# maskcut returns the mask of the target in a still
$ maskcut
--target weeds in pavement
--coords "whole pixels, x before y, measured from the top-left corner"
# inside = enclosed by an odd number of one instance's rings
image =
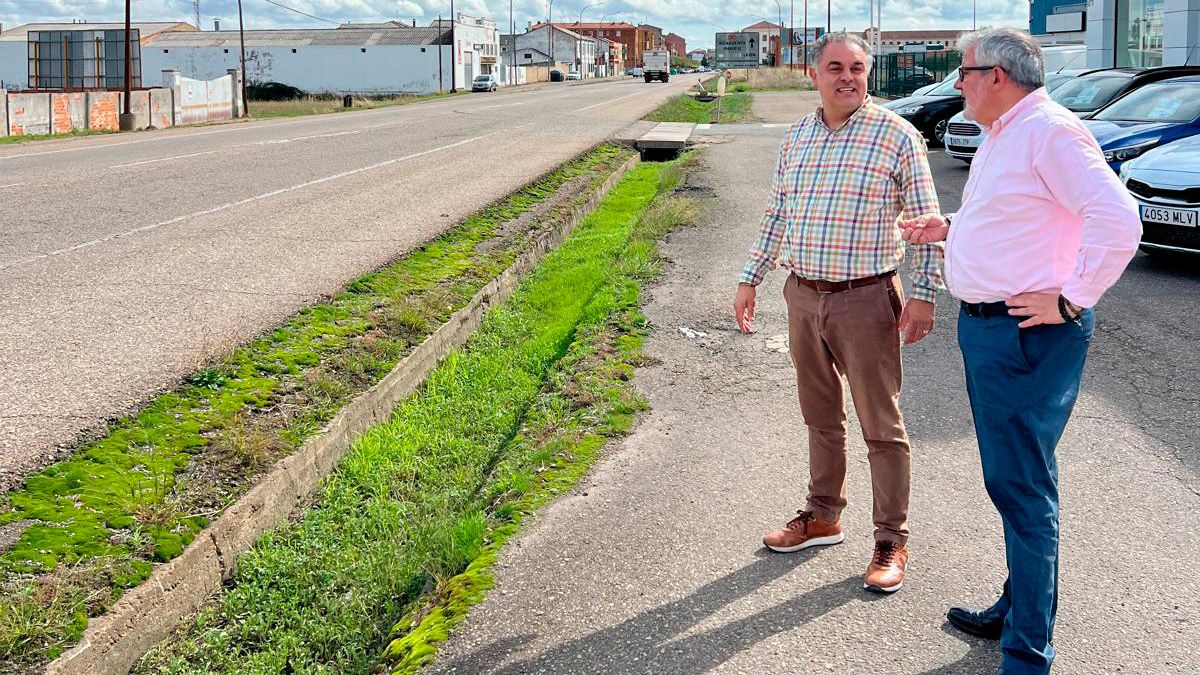
[[[640,286],[658,267],[651,238],[672,227],[671,218],[694,217],[694,210],[678,205],[646,207],[679,179],[662,165],[643,164],[629,174],[561,247],[547,255],[506,304],[491,311],[466,347],[450,354],[417,393],[398,406],[389,421],[364,434],[324,484],[317,502],[294,523],[264,536],[239,562],[234,585],[137,669],[143,673],[273,672],[366,673],[376,666],[383,652],[386,668],[401,671],[429,660],[437,643],[490,583],[489,562],[522,515],[571,485],[598,454],[607,437],[627,431],[642,403],[628,385],[646,324],[637,311]]]
[[[28,476],[23,487],[0,497],[0,527],[16,541],[0,551],[0,610],[19,606],[27,621],[0,620],[0,649],[0,672],[15,671],[45,662],[78,638],[77,624],[94,615],[101,605],[38,601],[46,596],[38,592],[63,567],[126,565],[122,574],[81,576],[80,584],[96,583],[84,595],[115,596],[149,576],[153,563],[174,557],[266,468],[298,447],[354,396],[377,381],[417,344],[513,260],[539,230],[560,219],[631,154],[627,149],[604,145],[472,217],[394,263],[358,279],[329,301],[307,308],[282,325],[187,379],[178,389],[156,398],[135,416],[113,423],[103,437],[82,446],[68,459]]]

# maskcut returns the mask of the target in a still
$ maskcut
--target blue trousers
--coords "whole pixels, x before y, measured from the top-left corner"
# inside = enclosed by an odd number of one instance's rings
[[[964,360],[967,387],[976,430],[986,491],[1003,520],[1008,574],[1000,600],[988,611],[1004,618],[1001,667],[1008,673],[1048,674],[1055,653],[1052,643],[1058,593],[1059,525],[1058,475],[1055,450],[1078,395],[1086,354],[1094,329],[1094,312],[1086,309],[1077,322],[1018,329],[1019,318],[1005,316],[975,317],[960,312],[957,335]]]

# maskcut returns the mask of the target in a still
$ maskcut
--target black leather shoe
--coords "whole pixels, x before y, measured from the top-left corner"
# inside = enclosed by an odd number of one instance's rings
[[[951,624],[960,630],[969,634],[986,639],[997,640],[1001,637],[1005,617],[989,613],[987,610],[974,610],[958,607],[954,607],[948,611],[947,618]]]

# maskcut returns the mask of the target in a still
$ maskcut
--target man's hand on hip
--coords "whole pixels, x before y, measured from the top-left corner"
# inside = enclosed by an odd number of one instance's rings
[[[1059,310],[1058,301],[1061,292],[1056,290],[1048,292],[1030,292],[1019,294],[1005,301],[1009,308],[1009,314],[1013,316],[1030,317],[1018,324],[1019,329],[1045,324],[1063,324],[1064,320]]]
[[[903,240],[911,244],[925,244],[945,240],[948,234],[949,224],[943,216],[936,214],[928,214],[914,218],[897,221],[897,226],[901,229]]]
[[[734,304],[735,314],[735,321],[742,333],[751,333],[756,301],[756,290],[755,286],[748,284],[739,284]]]
[[[898,325],[904,344],[912,344],[921,340],[932,330],[934,323],[934,304],[927,301],[915,299],[909,299],[904,306]]]

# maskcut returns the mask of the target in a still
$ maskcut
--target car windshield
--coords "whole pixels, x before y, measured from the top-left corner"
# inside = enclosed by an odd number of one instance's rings
[[[1063,85],[1076,77],[1076,75],[1060,73],[1054,73],[1046,75],[1044,85],[1048,92],[1052,92]]]
[[[485,82],[489,80],[491,76],[487,75],[480,75],[475,78],[476,83],[477,82]]]
[[[1200,83],[1190,82],[1161,82],[1142,87],[1116,102],[1096,115],[1095,119],[1114,121],[1127,121],[1173,123],[1191,122],[1200,116]]]
[[[1070,110],[1076,112],[1092,112],[1102,107],[1114,98],[1120,89],[1128,83],[1129,78],[1108,76],[1109,77],[1080,77],[1065,83],[1050,92],[1051,98]]]

